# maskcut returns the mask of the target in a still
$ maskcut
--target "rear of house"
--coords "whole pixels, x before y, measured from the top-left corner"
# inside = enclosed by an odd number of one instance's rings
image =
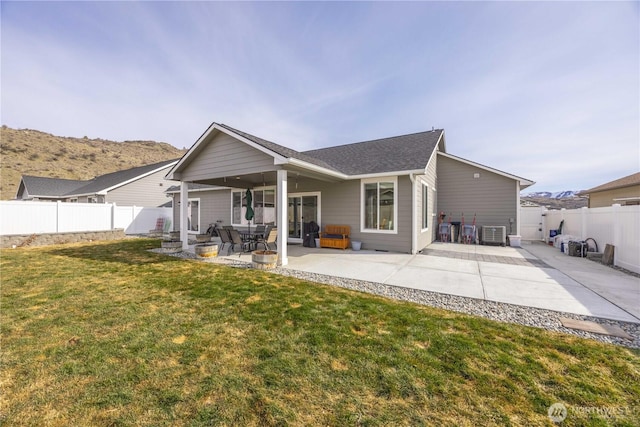
[[[503,225],[509,233],[518,233],[519,190],[534,183],[446,153],[443,129],[303,152],[298,152],[225,125],[213,123],[203,135],[167,175],[168,179],[182,181],[180,187],[172,187],[169,192],[173,197],[175,227],[188,233],[201,233],[212,223],[237,227],[273,224],[279,227],[279,241],[301,242],[305,223],[313,221],[321,226],[329,224],[348,225],[351,229],[351,239],[362,242],[362,249],[415,253],[437,239],[438,211],[443,210],[456,214],[469,212],[469,223],[475,212],[478,224]],[[252,206],[257,215],[250,223],[244,219],[247,189],[252,193]],[[181,216],[186,218],[184,225],[180,220]]]

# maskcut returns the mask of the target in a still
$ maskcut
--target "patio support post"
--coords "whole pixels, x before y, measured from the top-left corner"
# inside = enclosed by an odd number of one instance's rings
[[[277,226],[278,232],[277,239],[278,265],[284,266],[288,264],[287,251],[288,219],[288,199],[287,176],[287,170],[277,170],[277,208]]]
[[[183,250],[188,249],[188,218],[187,220],[188,212],[188,183],[181,180],[180,189],[180,238],[182,242],[182,246]]]

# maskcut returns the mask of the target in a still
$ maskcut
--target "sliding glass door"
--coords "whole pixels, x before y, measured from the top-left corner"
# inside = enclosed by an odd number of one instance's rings
[[[288,230],[288,236],[290,241],[297,242],[303,239],[304,224],[312,221],[320,225],[320,193],[301,193],[297,194],[290,194],[288,197],[288,219],[289,223]]]

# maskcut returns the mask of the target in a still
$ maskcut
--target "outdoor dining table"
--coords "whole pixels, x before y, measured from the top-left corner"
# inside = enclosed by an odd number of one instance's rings
[[[259,238],[264,238],[264,233],[262,232],[255,232],[241,231],[238,233],[240,233],[242,241],[248,243],[249,250],[253,250],[256,249],[256,245]]]

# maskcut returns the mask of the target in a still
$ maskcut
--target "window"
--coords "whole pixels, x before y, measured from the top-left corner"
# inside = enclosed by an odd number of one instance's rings
[[[254,211],[254,217],[250,224],[257,225],[275,224],[276,220],[275,188],[252,189],[252,203]],[[240,190],[236,191],[232,191],[232,225],[246,225],[247,221],[245,218],[247,207],[246,190]]]
[[[427,185],[423,183],[422,186],[422,229],[424,230],[428,229],[429,212],[428,211],[428,187]]]
[[[188,202],[188,214],[187,212],[188,228],[187,226],[189,232],[199,232],[200,228],[200,207],[199,205],[200,199],[189,199]]]
[[[377,180],[362,180],[362,205],[361,209],[362,215],[362,231],[388,232],[397,233],[396,221],[397,215],[397,177]]]
[[[98,198],[95,196],[89,196],[87,202],[90,203],[98,203]]]

